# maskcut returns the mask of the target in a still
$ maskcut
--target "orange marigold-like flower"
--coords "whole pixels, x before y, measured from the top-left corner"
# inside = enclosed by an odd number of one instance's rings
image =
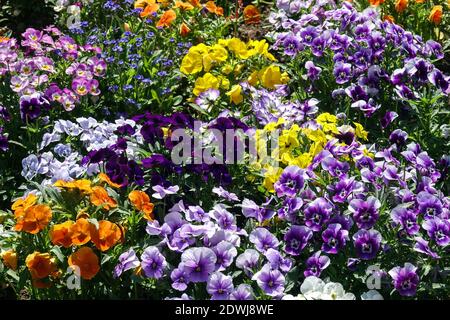
[[[60,188],[60,189],[64,189],[70,192],[74,192],[77,191],[79,192],[83,195],[88,195],[92,192],[91,185],[91,181],[90,181],[86,179],[79,179],[81,180],[67,181],[59,180],[54,183],[54,186]]]
[[[150,198],[145,192],[137,190],[133,190],[128,196],[128,197],[130,201],[136,209],[143,212],[144,214],[145,219],[152,221],[154,218],[153,214],[154,204],[150,202]]]
[[[215,1],[208,1],[204,6],[209,12],[214,13],[217,15],[222,16],[223,16],[223,8],[219,6],[215,6],[217,5],[213,2]]]
[[[399,13],[402,13],[408,6],[408,0],[396,0],[395,6],[395,10]]]
[[[107,175],[104,173],[100,173],[98,176],[99,180],[106,183],[110,186],[114,188],[121,188],[122,186],[122,185],[112,182],[108,175]]]
[[[158,22],[157,21],[156,27],[169,27],[171,24],[176,18],[176,14],[174,10],[170,9],[170,10],[165,11]]]
[[[123,237],[123,230],[116,224],[106,220],[101,220],[98,224],[98,230],[94,224],[91,225],[91,233],[90,231],[92,241],[99,250],[105,251],[112,247],[120,241]]]
[[[88,247],[82,247],[77,251],[69,256],[68,261],[69,266],[76,270],[75,266],[79,268],[80,274],[81,277],[86,280],[90,280],[99,272],[100,268],[98,256],[94,253],[92,249]]]
[[[378,6],[384,3],[386,1],[384,0],[369,0],[370,5],[374,6]]]
[[[191,30],[187,25],[187,24],[183,22],[180,27],[180,35],[183,36],[183,37],[188,35],[191,31]]]
[[[26,265],[31,274],[33,279],[42,279],[47,277],[57,272],[57,266],[53,257],[48,253],[42,253],[35,251],[35,252],[27,256],[26,261]]]
[[[194,8],[194,7],[191,3],[187,2],[179,1],[175,1],[175,8],[180,8],[182,10],[193,10]]]
[[[50,221],[52,217],[52,211],[47,205],[39,204],[29,207],[23,211],[23,214],[16,216],[17,222],[15,228],[16,231],[24,231],[32,234],[36,234],[47,226]]]
[[[248,5],[244,8],[243,12],[244,16],[244,20],[245,24],[256,24],[260,22],[260,12],[256,6],[252,5]]]
[[[1,259],[2,257],[3,263],[7,268],[13,269],[11,270],[16,270],[17,268],[18,263],[17,256],[16,252],[13,250],[9,250],[4,252],[0,255]]]
[[[31,193],[24,198],[20,198],[15,201],[12,205],[11,208],[15,213],[15,217],[17,218],[23,215],[24,211],[25,210],[30,207],[34,205],[37,201],[37,196]]]
[[[100,186],[96,186],[92,188],[92,192],[90,196],[91,203],[97,206],[103,206],[104,209],[109,210],[112,208],[117,207],[117,202],[109,196],[105,188],[104,188]]]
[[[145,7],[145,9],[140,13],[140,17],[144,18],[148,16],[153,14],[158,11],[160,6],[158,4],[154,3]]]
[[[442,5],[435,5],[432,9],[428,18],[430,22],[434,23],[436,25],[440,24],[442,20],[443,13],[443,9]]]
[[[395,18],[391,15],[385,15],[383,18],[383,20],[387,21],[391,23],[394,23],[395,22]]]
[[[70,227],[69,231],[71,239],[72,244],[75,245],[83,245],[90,241],[91,239],[91,233],[90,235],[91,228],[91,224],[88,220],[84,218],[80,218]]]
[[[63,223],[53,225],[50,231],[50,238],[53,244],[62,246],[66,248],[70,247],[72,244],[72,239],[70,230],[74,223],[73,221],[69,220]]]

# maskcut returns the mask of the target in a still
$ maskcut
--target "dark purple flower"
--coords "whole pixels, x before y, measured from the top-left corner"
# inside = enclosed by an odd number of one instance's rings
[[[315,253],[310,257],[306,260],[306,268],[304,272],[304,277],[313,276],[320,277],[321,272],[329,266],[330,262],[330,258],[324,255],[321,255],[321,251],[318,251]]]
[[[308,227],[304,226],[293,225],[284,236],[284,240],[286,245],[285,247],[285,251],[290,254],[294,256],[298,256],[308,243],[308,241],[313,237],[313,233]]]
[[[392,111],[387,111],[384,116],[381,120],[381,125],[383,129],[387,128],[387,127],[392,121],[398,117],[398,115],[397,113]]]
[[[303,202],[302,198],[298,197],[293,197],[295,198],[286,198],[283,202],[283,207],[281,207],[278,211],[278,217],[281,219],[285,219],[290,222],[293,223],[297,223],[300,208],[303,206]]]
[[[352,271],[356,271],[357,267],[361,261],[360,259],[354,258],[349,258],[347,261],[347,268]]]
[[[304,171],[297,166],[287,166],[283,171],[278,181],[274,184],[274,188],[277,193],[278,197],[288,196],[289,197],[294,197],[297,193],[301,191],[304,185]]]
[[[371,195],[366,201],[359,199],[354,199],[350,201],[349,206],[349,211],[353,213],[353,218],[359,228],[369,229],[374,226],[379,217],[379,212],[378,210],[381,206],[381,202]]]
[[[114,269],[114,277],[117,278],[124,272],[131,269],[134,269],[140,266],[140,263],[133,249],[129,249],[129,250],[123,253],[119,256],[119,262]]]
[[[211,249],[204,247],[198,248],[190,248],[183,252],[181,256],[181,261],[188,276],[191,282],[206,282],[209,276],[216,268],[216,262],[217,258],[215,254]]]
[[[410,263],[405,263],[403,267],[396,267],[392,269],[387,273],[392,277],[394,286],[401,296],[415,296],[416,292],[419,281],[419,277],[417,273],[417,267],[416,267]]]
[[[333,206],[324,198],[318,198],[308,204],[304,212],[305,222],[306,226],[307,226],[313,231],[321,231],[322,225],[326,223],[329,219],[333,210]]]
[[[351,68],[351,64],[345,63],[340,63],[340,62],[334,65],[333,74],[337,83],[339,84],[343,84],[347,82],[351,79],[352,75]]]
[[[148,277],[158,279],[162,277],[165,269],[167,265],[165,257],[160,253],[157,247],[152,246],[145,249],[141,257],[142,263],[141,261],[141,266],[147,278]]]
[[[430,218],[441,215],[443,209],[441,201],[435,196],[425,191],[421,191],[417,196],[417,201],[419,205],[419,212],[423,214],[426,218]]]
[[[408,134],[404,131],[400,129],[396,129],[391,133],[389,137],[389,141],[392,143],[394,143],[398,146],[403,146],[408,138]]]
[[[349,170],[349,164],[346,162],[342,162],[337,160],[332,156],[328,157],[326,157],[321,163],[323,169],[327,171],[331,176],[340,178],[345,176],[345,175]]]
[[[252,280],[256,280],[259,286],[264,292],[266,294],[272,297],[282,296],[284,290],[285,278],[279,270],[270,268],[270,265],[266,264],[263,268],[252,277]]]
[[[336,183],[329,186],[328,189],[332,195],[332,200],[339,203],[342,203],[346,201],[352,193],[356,193],[361,192],[363,187],[361,183],[356,181],[354,177],[348,178],[343,177]]]
[[[308,61],[305,63],[305,67],[307,71],[307,75],[310,80],[313,81],[317,80],[318,79],[320,74],[322,71],[323,70],[319,67],[316,67],[312,61]]]
[[[296,36],[292,34],[289,34],[285,36],[283,41],[284,53],[289,56],[296,56],[298,52],[302,50],[303,49],[301,44],[299,40]]]
[[[377,254],[380,248],[382,238],[381,234],[377,231],[373,229],[369,230],[362,229],[353,235],[354,246],[358,257],[364,260],[370,260],[374,258]]]
[[[311,26],[308,26],[300,31],[300,36],[302,40],[303,43],[307,45],[311,45],[313,41],[318,35],[318,33],[315,27]]]
[[[431,239],[435,241],[439,246],[447,246],[450,242],[450,221],[442,219],[438,217],[434,217],[425,220],[422,224],[422,228],[426,230]]]
[[[50,103],[39,93],[34,93],[31,95],[25,95],[20,98],[20,111],[21,117],[24,122],[28,121],[32,121],[36,119],[40,116],[42,111],[50,107]]]
[[[348,237],[348,231],[342,228],[341,224],[336,223],[328,225],[327,229],[322,233],[322,238],[323,242],[321,250],[330,254],[336,254],[345,246],[346,242],[349,238]]]
[[[180,266],[172,271],[170,276],[172,281],[172,288],[179,291],[184,291],[187,289],[187,285],[189,281],[189,279],[183,264],[180,264]]]
[[[229,296],[234,288],[232,278],[231,276],[227,276],[220,272],[215,272],[209,276],[207,283],[207,292],[212,296],[210,300],[228,300]]]
[[[270,248],[276,249],[279,245],[280,244],[277,238],[265,228],[257,228],[253,231],[252,231],[249,237],[250,242],[254,244],[257,250],[261,252],[265,252]]]
[[[394,222],[395,223],[401,226],[403,230],[405,230],[407,234],[411,236],[415,234],[419,231],[420,227],[417,223],[417,214],[416,214],[411,210],[401,206],[397,206],[397,207],[393,209],[391,213],[391,217]]]
[[[434,259],[440,259],[440,256],[435,252],[430,249],[428,242],[421,237],[416,237],[415,240],[416,240],[416,244],[415,244],[413,249],[418,252],[423,253],[433,258]]]

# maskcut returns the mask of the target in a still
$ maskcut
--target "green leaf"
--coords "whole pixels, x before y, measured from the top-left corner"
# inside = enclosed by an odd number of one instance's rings
[[[9,276],[10,276],[16,281],[18,282],[19,281],[19,277],[15,271],[10,269],[6,272]]]
[[[65,258],[63,254],[58,246],[54,246],[50,251],[55,254],[58,259],[60,262],[64,262],[65,260]]]

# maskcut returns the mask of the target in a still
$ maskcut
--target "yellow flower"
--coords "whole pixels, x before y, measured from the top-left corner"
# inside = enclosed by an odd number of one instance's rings
[[[273,167],[269,165],[266,169],[266,171],[264,175],[265,178],[263,182],[263,186],[270,192],[274,192],[274,183],[278,180],[281,175],[283,170],[281,168],[277,167]]]
[[[356,130],[355,129],[355,133],[357,137],[362,139],[366,141],[368,140],[368,132],[366,131],[365,130],[362,125],[356,122],[354,122]]]
[[[70,192],[78,191],[83,195],[92,193],[91,185],[91,181],[90,181],[86,179],[79,179],[81,180],[68,181],[68,182],[61,180],[59,180],[54,183],[54,186],[63,189],[65,189]]]
[[[228,92],[225,94],[228,96],[230,96],[230,102],[232,102],[237,105],[243,101],[242,91],[242,87],[238,84],[239,85],[233,85],[232,89]]]
[[[15,251],[13,250],[9,250],[4,252],[0,254],[0,256],[2,259],[5,266],[13,270],[16,270],[17,268],[17,255]]]
[[[265,125],[264,130],[270,132],[280,127],[281,125],[285,123],[285,120],[283,118],[279,118],[277,122],[271,122]]]
[[[263,86],[268,89],[275,89],[275,86],[278,85],[286,83],[287,81],[286,77],[282,76],[279,66],[272,65],[270,66],[265,68],[260,71],[260,79]]]
[[[220,87],[225,90],[228,90],[230,87],[230,81],[226,78],[223,76],[219,76],[218,78],[220,82]]]
[[[247,80],[250,85],[255,86],[256,86],[259,80],[258,73],[259,75],[258,71],[253,71],[255,72],[252,72],[250,76],[249,76]]]
[[[219,79],[210,73],[206,73],[203,77],[199,77],[195,82],[195,86],[193,91],[194,95],[198,96],[201,93],[207,90],[212,88],[217,89],[219,88]]]
[[[181,66],[180,67],[180,71],[185,74],[194,74],[199,72],[202,71],[203,67],[203,61],[202,54],[198,52],[192,51],[190,50],[184,57],[182,60]]]
[[[253,52],[248,50],[247,45],[241,40],[237,38],[233,38],[228,40],[227,46],[231,52],[232,51],[239,59],[247,59],[252,56]]]
[[[230,74],[233,70],[233,69],[232,65],[228,64],[226,64],[226,65],[222,67],[221,72],[221,73],[226,75]]]
[[[253,48],[254,51],[259,54],[267,58],[272,61],[277,61],[275,57],[270,53],[268,52],[269,44],[265,41],[267,40],[259,40],[261,41],[255,40],[250,40],[248,44],[249,47]]]

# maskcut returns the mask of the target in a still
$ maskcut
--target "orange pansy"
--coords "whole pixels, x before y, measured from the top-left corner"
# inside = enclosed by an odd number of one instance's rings
[[[104,188],[100,186],[96,186],[92,188],[92,192],[90,196],[91,203],[97,206],[102,206],[104,209],[109,210],[112,208],[117,207],[117,202],[109,196],[105,188]]]
[[[98,176],[99,180],[106,183],[110,186],[114,188],[120,188],[123,187],[119,184],[112,182],[108,175],[107,175],[104,173],[100,173]]]
[[[214,13],[221,16],[223,15],[223,8],[218,6],[213,2],[215,1],[208,1],[204,6],[209,12]]]
[[[145,7],[144,11],[141,12],[140,15],[143,19],[144,18],[158,11],[160,6],[158,4],[154,3]]]
[[[187,25],[187,24],[183,22],[180,27],[180,35],[183,36],[183,37],[188,35],[191,31],[191,30]]]
[[[383,20],[387,21],[391,23],[394,23],[395,22],[395,18],[391,15],[385,15],[383,18]]]
[[[370,5],[374,6],[378,6],[384,3],[386,1],[384,0],[369,0]]]
[[[193,10],[194,8],[194,7],[191,3],[187,2],[179,1],[175,1],[175,8],[180,8],[182,10]]]
[[[442,20],[443,11],[443,7],[440,5],[435,5],[432,9],[428,18],[430,22],[434,23],[436,25],[440,24]]]
[[[91,225],[91,233],[90,231],[92,241],[98,249],[102,251],[106,251],[120,241],[123,237],[123,230],[116,224],[106,220],[102,220],[98,222],[98,230],[94,224]]]
[[[2,259],[5,266],[13,270],[16,270],[17,268],[17,255],[15,251],[13,250],[9,250],[4,252],[0,255],[0,256]]]
[[[70,192],[79,191],[81,194],[86,195],[91,193],[92,192],[91,185],[91,181],[90,181],[86,179],[80,179],[82,180],[67,181],[59,180],[54,183],[54,186],[59,188],[64,189]]]
[[[35,252],[27,256],[26,261],[26,265],[31,274],[33,279],[42,279],[47,277],[53,274],[57,271],[57,267],[54,258],[48,253],[42,253],[35,251]]]
[[[395,10],[399,13],[403,12],[408,6],[408,0],[396,0],[395,6]]]
[[[84,218],[80,218],[70,227],[69,232],[71,239],[72,244],[75,245],[82,245],[88,243],[91,238],[90,229],[91,231],[91,224],[88,220]]]
[[[99,261],[97,256],[90,247],[82,247],[77,251],[69,256],[68,261],[69,266],[74,267],[74,266],[79,267],[80,275],[83,279],[88,280],[92,279],[98,272],[100,270]]]
[[[37,196],[31,193],[26,197],[17,199],[12,205],[11,208],[15,213],[16,220],[19,217],[23,215],[24,211],[25,210],[30,207],[34,205],[37,201]]]
[[[256,24],[260,22],[260,12],[256,6],[252,5],[248,5],[244,8],[243,12],[244,16],[244,20],[245,24]]]
[[[201,7],[200,0],[188,0],[189,4],[190,3],[195,7]]]
[[[52,213],[51,209],[46,205],[41,204],[37,205],[34,205],[24,210],[20,216],[16,216],[17,222],[15,228],[16,231],[24,231],[33,234],[35,234],[42,230],[47,226],[50,221],[52,217]]]
[[[145,192],[137,190],[133,190],[128,196],[128,197],[130,201],[137,210],[144,212],[144,217],[148,220],[153,220],[154,218],[153,214],[154,204],[150,202],[150,198]]]
[[[70,247],[72,244],[72,242],[70,230],[74,222],[70,220],[67,221],[63,223],[53,225],[50,231],[50,238],[53,244],[62,246],[66,248]]]
[[[170,9],[165,12],[164,13],[161,17],[159,21],[157,22],[156,27],[169,27],[171,24],[176,18],[176,14],[174,10]]]

